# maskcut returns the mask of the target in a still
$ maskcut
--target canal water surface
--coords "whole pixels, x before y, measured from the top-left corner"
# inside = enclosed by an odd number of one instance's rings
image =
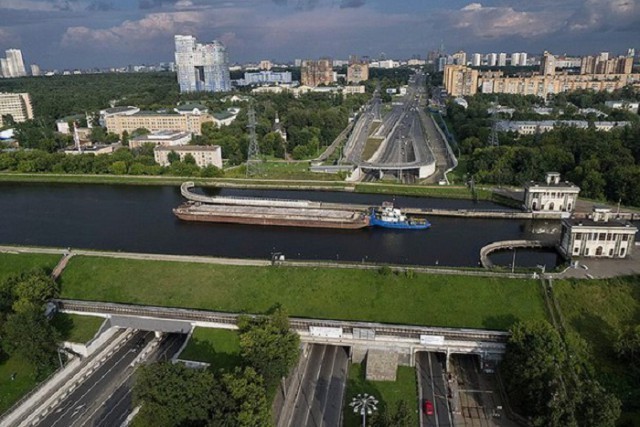
[[[273,252],[281,252],[289,259],[320,260],[343,260],[361,262],[380,262],[432,266],[478,266],[480,247],[497,240],[555,238],[559,223],[519,220],[429,217],[432,227],[427,231],[387,230],[383,229],[335,230],[183,222],[174,217],[171,210],[184,201],[177,186],[140,186],[0,183],[0,244],[35,245],[121,251],[268,259]],[[300,198],[312,200],[378,205],[391,198],[387,196],[334,192],[262,190],[206,189],[204,193],[231,196],[251,196],[275,198]],[[506,209],[490,202],[428,198],[396,197],[395,202],[398,206],[429,208],[474,209]],[[546,265],[549,269],[560,261],[554,252],[522,250],[517,253],[516,266]],[[510,265],[513,257],[497,255],[497,263]]]

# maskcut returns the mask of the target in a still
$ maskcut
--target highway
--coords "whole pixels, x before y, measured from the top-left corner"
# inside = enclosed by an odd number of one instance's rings
[[[126,343],[90,375],[49,414],[36,425],[47,427],[63,426],[68,427],[89,425],[104,426],[117,426],[121,424],[131,411],[131,390],[135,368],[130,365],[137,358],[140,352],[154,337],[154,332],[137,331]],[[164,338],[150,358],[163,357],[169,351],[182,344],[185,336],[181,336],[182,341],[176,339],[176,335],[170,335]]]
[[[416,368],[418,372],[420,397],[419,395],[421,418],[421,426],[426,427],[438,427],[453,426],[453,424],[447,396],[448,392],[444,369],[444,355],[439,353],[425,352],[417,352]],[[423,408],[426,400],[431,401],[434,407],[434,413],[431,415],[424,414]]]
[[[309,352],[309,360],[298,391],[290,390],[297,393],[292,417],[288,425],[292,427],[332,427],[340,424],[343,399],[346,383],[348,357],[347,350],[343,347],[324,345],[312,345]]]

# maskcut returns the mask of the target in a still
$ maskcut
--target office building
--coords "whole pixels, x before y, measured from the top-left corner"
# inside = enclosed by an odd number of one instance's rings
[[[178,81],[181,93],[202,91],[209,92],[224,92],[232,90],[229,74],[228,58],[225,46],[219,41],[203,44],[197,43],[195,36],[175,35],[175,58]]]
[[[319,60],[303,60],[301,66],[301,84],[304,85],[314,87],[318,86],[322,84],[329,85],[334,82],[334,76],[331,59],[324,58]]]
[[[559,249],[566,258],[582,257],[599,258],[625,258],[630,255],[634,246],[636,232],[638,228],[629,222],[613,218],[610,208],[594,206],[591,217],[586,219],[563,219]]]
[[[214,117],[207,113],[201,114],[182,114],[160,113],[144,111],[140,111],[132,114],[111,114],[105,117],[105,122],[108,132],[114,133],[121,136],[125,130],[130,134],[134,131],[141,128],[154,132],[170,130],[175,131],[192,133],[197,135],[201,135],[201,127],[203,123],[210,122],[215,122]]]
[[[11,115],[14,121],[19,123],[33,118],[33,111],[29,94],[27,93],[0,93],[0,126],[4,126],[2,116]]]
[[[210,146],[184,145],[186,146],[158,146],[154,148],[154,158],[156,162],[162,166],[170,166],[169,154],[173,152],[179,155],[182,162],[187,155],[191,155],[194,159],[197,166],[201,167],[214,166],[218,168],[222,168],[222,164],[221,147],[216,145]]]
[[[347,70],[347,83],[358,83],[362,81],[367,81],[369,76],[369,66],[367,62],[359,60],[358,56],[351,56],[349,62]]]

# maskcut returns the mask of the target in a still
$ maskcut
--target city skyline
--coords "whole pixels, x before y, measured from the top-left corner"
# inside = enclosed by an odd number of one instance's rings
[[[266,58],[278,61],[327,56],[347,58],[349,54],[366,55],[375,58],[382,52],[393,58],[408,58],[415,54],[423,56],[443,42],[449,54],[461,49],[467,52],[524,52],[536,53],[548,50],[558,54],[592,54],[603,50],[621,54],[640,40],[640,7],[636,2],[625,0],[572,0],[560,3],[547,0],[535,2],[492,0],[482,2],[426,0],[409,0],[396,4],[379,0],[247,0],[240,1],[196,0],[140,0],[136,2],[116,0],[4,0],[0,2],[0,50],[15,48],[22,49],[26,64],[36,63],[46,69],[102,67],[173,61],[174,34],[192,34],[204,43],[217,39],[227,46],[231,62],[249,62]]]

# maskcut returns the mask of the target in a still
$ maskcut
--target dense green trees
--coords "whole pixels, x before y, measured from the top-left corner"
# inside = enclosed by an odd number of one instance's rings
[[[593,373],[580,339],[575,336],[569,336],[564,341],[558,332],[546,321],[518,323],[512,327],[505,358],[501,367],[507,391],[512,405],[523,415],[529,418],[534,426],[556,427],[577,426],[614,426],[620,415],[621,402],[615,396],[609,393],[592,377]]]
[[[2,349],[10,355],[14,355],[28,362],[33,368],[37,377],[41,377],[50,371],[56,362],[57,342],[60,336],[44,315],[45,303],[51,298],[58,296],[60,286],[43,271],[38,270],[8,278],[0,284],[0,329],[2,337]]]
[[[281,376],[286,376],[298,358],[299,336],[289,330],[289,323],[285,312],[278,308],[270,317],[244,318],[239,320],[241,353],[243,365],[230,372],[206,370],[193,370],[178,364],[155,364],[142,367],[138,373],[134,388],[134,400],[143,407],[136,420],[137,425],[172,426],[180,425],[199,426],[265,427],[272,425],[268,390],[273,390]]]

